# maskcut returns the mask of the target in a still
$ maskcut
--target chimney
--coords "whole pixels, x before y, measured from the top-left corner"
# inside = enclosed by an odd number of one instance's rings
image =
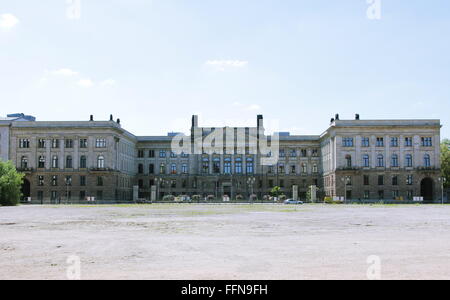
[[[197,115],[193,115],[192,118],[192,127],[196,127],[194,128],[198,127],[198,117]]]
[[[113,121],[113,115],[111,113],[110,117],[110,121]]]
[[[94,121],[94,119],[93,115],[90,115],[90,121]]]
[[[334,118],[331,118],[330,123],[332,123],[336,120]]]
[[[335,116],[335,120],[339,120],[339,114],[336,114]]]
[[[117,122],[117,124],[121,125],[120,124],[120,119],[118,117]]]
[[[263,120],[263,115],[258,115],[257,118],[257,126],[258,128],[262,128],[264,127]]]
[[[360,115],[358,114],[355,115],[355,120],[360,120]]]

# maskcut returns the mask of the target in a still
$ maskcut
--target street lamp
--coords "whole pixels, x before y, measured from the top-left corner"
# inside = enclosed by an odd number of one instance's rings
[[[255,177],[251,177],[247,179],[247,183],[249,186],[251,190],[251,193],[250,198],[253,196],[253,187],[256,180],[256,178]],[[253,201],[253,199],[250,199],[251,201],[252,203]]]
[[[69,199],[69,186],[70,186],[72,182],[72,178],[71,177],[67,177],[65,178],[66,190],[66,200],[68,203]]]
[[[157,191],[156,200],[158,200],[161,186],[161,183],[165,180],[162,178],[155,178],[156,185],[157,187]]]
[[[442,177],[439,178],[439,180],[441,183],[441,189],[442,195],[441,193],[442,199],[441,197],[442,205],[444,204],[444,185],[446,182],[446,178],[442,176]]]

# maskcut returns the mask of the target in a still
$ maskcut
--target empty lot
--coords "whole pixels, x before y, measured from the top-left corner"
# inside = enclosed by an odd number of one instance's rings
[[[367,279],[368,257],[375,255],[381,259],[380,279],[450,279],[450,206],[431,205],[427,206],[413,205],[399,206],[369,205],[365,206],[321,205],[287,206],[283,205],[158,205],[91,206],[34,206],[0,207],[0,279],[66,279],[67,258],[74,255],[79,257],[81,262],[81,279]]]

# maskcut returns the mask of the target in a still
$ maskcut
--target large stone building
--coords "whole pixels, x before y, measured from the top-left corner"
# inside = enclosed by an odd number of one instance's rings
[[[26,175],[23,191],[24,196],[34,201],[69,199],[83,200],[89,197],[107,200],[134,200],[138,198],[161,198],[165,195],[212,195],[219,198],[226,194],[233,199],[240,195],[247,198],[254,193],[260,200],[275,186],[279,186],[284,194],[304,199],[310,186],[317,186],[320,196],[341,197],[348,199],[401,199],[410,200],[421,195],[428,202],[441,200],[440,170],[440,131],[441,125],[439,120],[361,120],[357,114],[355,120],[340,120],[338,115],[332,119],[328,129],[319,136],[302,136],[283,133],[269,137],[264,134],[263,116],[258,116],[256,128],[211,128],[199,127],[197,115],[192,117],[191,134],[188,138],[173,134],[165,136],[135,136],[121,127],[120,120],[94,121],[92,115],[90,121],[60,122],[36,121],[34,117],[17,114],[0,119],[0,158],[5,161],[10,160]],[[266,143],[270,151],[263,152],[262,141]],[[180,147],[175,147],[174,139],[181,139]],[[274,156],[279,159],[263,161]]]

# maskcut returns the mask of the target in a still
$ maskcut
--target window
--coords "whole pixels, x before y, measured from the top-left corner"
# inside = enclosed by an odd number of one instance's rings
[[[57,157],[56,155],[52,157],[52,168],[58,168],[59,163],[58,162],[58,155]]]
[[[296,157],[297,155],[297,153],[295,149],[291,149],[289,155],[291,157]]]
[[[413,143],[413,141],[412,137],[405,137],[405,147],[412,147]]]
[[[398,186],[398,175],[397,177],[396,175],[392,177],[392,185],[394,186]]]
[[[79,140],[80,144],[80,148],[84,148],[83,149],[88,147],[88,143],[87,139],[81,139]]]
[[[66,176],[65,178],[65,182],[64,180],[66,186],[71,186],[72,184],[72,176]]]
[[[176,188],[177,185],[177,181],[176,180],[172,180],[171,183],[171,188]]]
[[[376,142],[376,146],[379,147],[384,147],[384,138],[382,137],[377,137]]]
[[[202,162],[202,173],[207,174],[209,173],[209,158],[207,157],[203,157]]]
[[[187,174],[188,172],[188,168],[187,164],[182,164],[182,172],[183,174]],[[231,162],[230,164],[230,173],[231,171]]]
[[[315,163],[313,166],[313,173],[318,173],[318,167]]]
[[[406,184],[409,185],[413,185],[413,175],[408,175],[407,177]]]
[[[284,180],[280,180],[279,183],[280,188],[284,188]]]
[[[378,193],[379,200],[383,200],[384,198],[384,191],[383,190],[379,190]]]
[[[318,152],[319,153],[318,149],[313,149],[312,152],[312,157],[318,157],[319,156]]]
[[[393,147],[398,147],[398,137],[391,137],[391,141],[390,146]]]
[[[364,156],[363,154],[363,167],[367,167],[366,168],[370,167],[370,160],[369,155],[365,154]]]
[[[378,184],[379,186],[383,186],[384,184],[384,176],[382,175],[378,175]]]
[[[86,177],[84,176],[80,176],[80,186],[86,186]]]
[[[99,169],[105,168],[105,160],[104,156],[100,155],[99,157],[98,155],[97,162],[97,168],[101,168]]]
[[[392,198],[394,199],[398,199],[399,197],[399,191],[397,190],[393,190],[392,193]]]
[[[144,150],[138,150],[138,158],[144,158]]]
[[[231,174],[231,158],[227,157],[224,160],[224,173],[227,174]]]
[[[280,149],[279,154],[279,156],[284,158],[286,155],[285,154],[285,150],[284,149]]]
[[[79,196],[79,200],[83,200],[86,199],[86,192],[84,191],[80,191]]]
[[[177,174],[177,165],[175,164],[171,164],[171,174]]]
[[[66,159],[66,168],[73,168],[73,163],[72,156],[67,156]]]
[[[45,168],[45,163],[46,161],[45,156],[39,156],[38,161],[38,168]]]
[[[103,177],[102,176],[98,176],[97,179],[97,186],[103,186],[104,181],[103,183]]]
[[[87,167],[87,163],[86,156],[81,156],[80,159],[80,168],[84,169],[85,168]]]
[[[98,190],[97,193],[97,198],[96,196],[97,200],[103,200],[103,191],[102,190]]]
[[[155,150],[149,150],[149,158],[154,158],[155,156]]]
[[[52,178],[52,183],[51,181],[52,186],[57,186],[58,184],[58,177],[57,175],[53,175]]]
[[[307,150],[305,149],[301,149],[301,157],[307,157]]]
[[[189,154],[182,152],[181,155],[182,158],[188,158],[189,156]]]
[[[364,191],[364,199],[370,199],[370,191],[366,191],[368,190]]]
[[[97,140],[96,138],[96,148],[106,148],[106,139],[102,138],[98,138]]]
[[[29,148],[30,144],[30,143],[29,139],[19,139],[19,148]]]
[[[39,201],[43,201],[44,196],[44,192],[42,191],[38,191],[37,193],[37,197]]]
[[[393,154],[391,160],[391,167],[399,167],[399,163],[398,156],[397,154]]]
[[[285,172],[285,168],[284,164],[279,164],[278,169],[278,174],[284,174]]]
[[[170,153],[170,157],[172,158],[176,158],[177,156],[175,152],[171,151]]]
[[[51,191],[51,200],[57,200],[58,196],[58,195],[57,191]]]
[[[58,147],[59,149],[59,139],[52,139],[51,142],[51,148],[57,149]]]
[[[216,174],[220,174],[221,165],[220,160],[220,158],[218,157],[214,157],[213,160],[213,173]]]
[[[38,139],[38,148],[46,148],[46,143],[45,139]]]
[[[38,176],[38,186],[44,186],[44,176]]]
[[[138,186],[141,190],[144,186],[144,183],[142,179],[141,179],[139,180],[138,181]]]
[[[242,174],[243,171],[242,166],[242,158],[239,157],[235,159],[235,173],[238,174]]]
[[[164,163],[161,163],[160,166],[160,172],[158,173],[162,174],[166,174],[166,167]]]
[[[138,164],[138,172],[139,174],[143,174],[143,168],[144,170],[143,164]]]
[[[166,151],[164,150],[160,150],[159,155],[160,158],[166,158]]]
[[[361,144],[362,147],[369,147],[370,145],[370,141],[369,137],[362,137]]]
[[[413,165],[413,159],[411,154],[407,154],[405,157],[405,163],[406,167],[412,167]]]
[[[408,200],[412,200],[413,198],[413,191],[409,190],[407,192],[407,198]]]
[[[292,174],[296,174],[296,166],[294,165],[292,165],[290,169],[290,173]]]
[[[421,143],[423,147],[432,147],[432,138],[430,137],[422,137],[421,139]]]
[[[346,155],[345,158],[346,162],[346,166],[347,168],[351,168],[352,166],[352,159],[350,155]]]
[[[424,166],[428,168],[431,167],[431,159],[429,154],[425,154],[424,157]]]
[[[66,139],[65,142],[65,148],[73,148],[73,140],[71,139]]]
[[[377,167],[384,167],[384,158],[382,154],[379,154],[377,157]]]
[[[246,168],[247,174],[253,174],[254,172],[254,166],[253,159],[252,157],[248,157],[246,160]]]
[[[301,167],[302,173],[306,174],[307,172],[307,164],[303,163],[302,162]]]
[[[349,137],[344,137],[343,140],[343,147],[353,147],[354,143],[353,145],[353,138]]]
[[[149,164],[149,174],[154,174],[154,164]]]
[[[364,175],[363,178],[363,184],[366,186],[370,185],[370,179],[369,175]]]

